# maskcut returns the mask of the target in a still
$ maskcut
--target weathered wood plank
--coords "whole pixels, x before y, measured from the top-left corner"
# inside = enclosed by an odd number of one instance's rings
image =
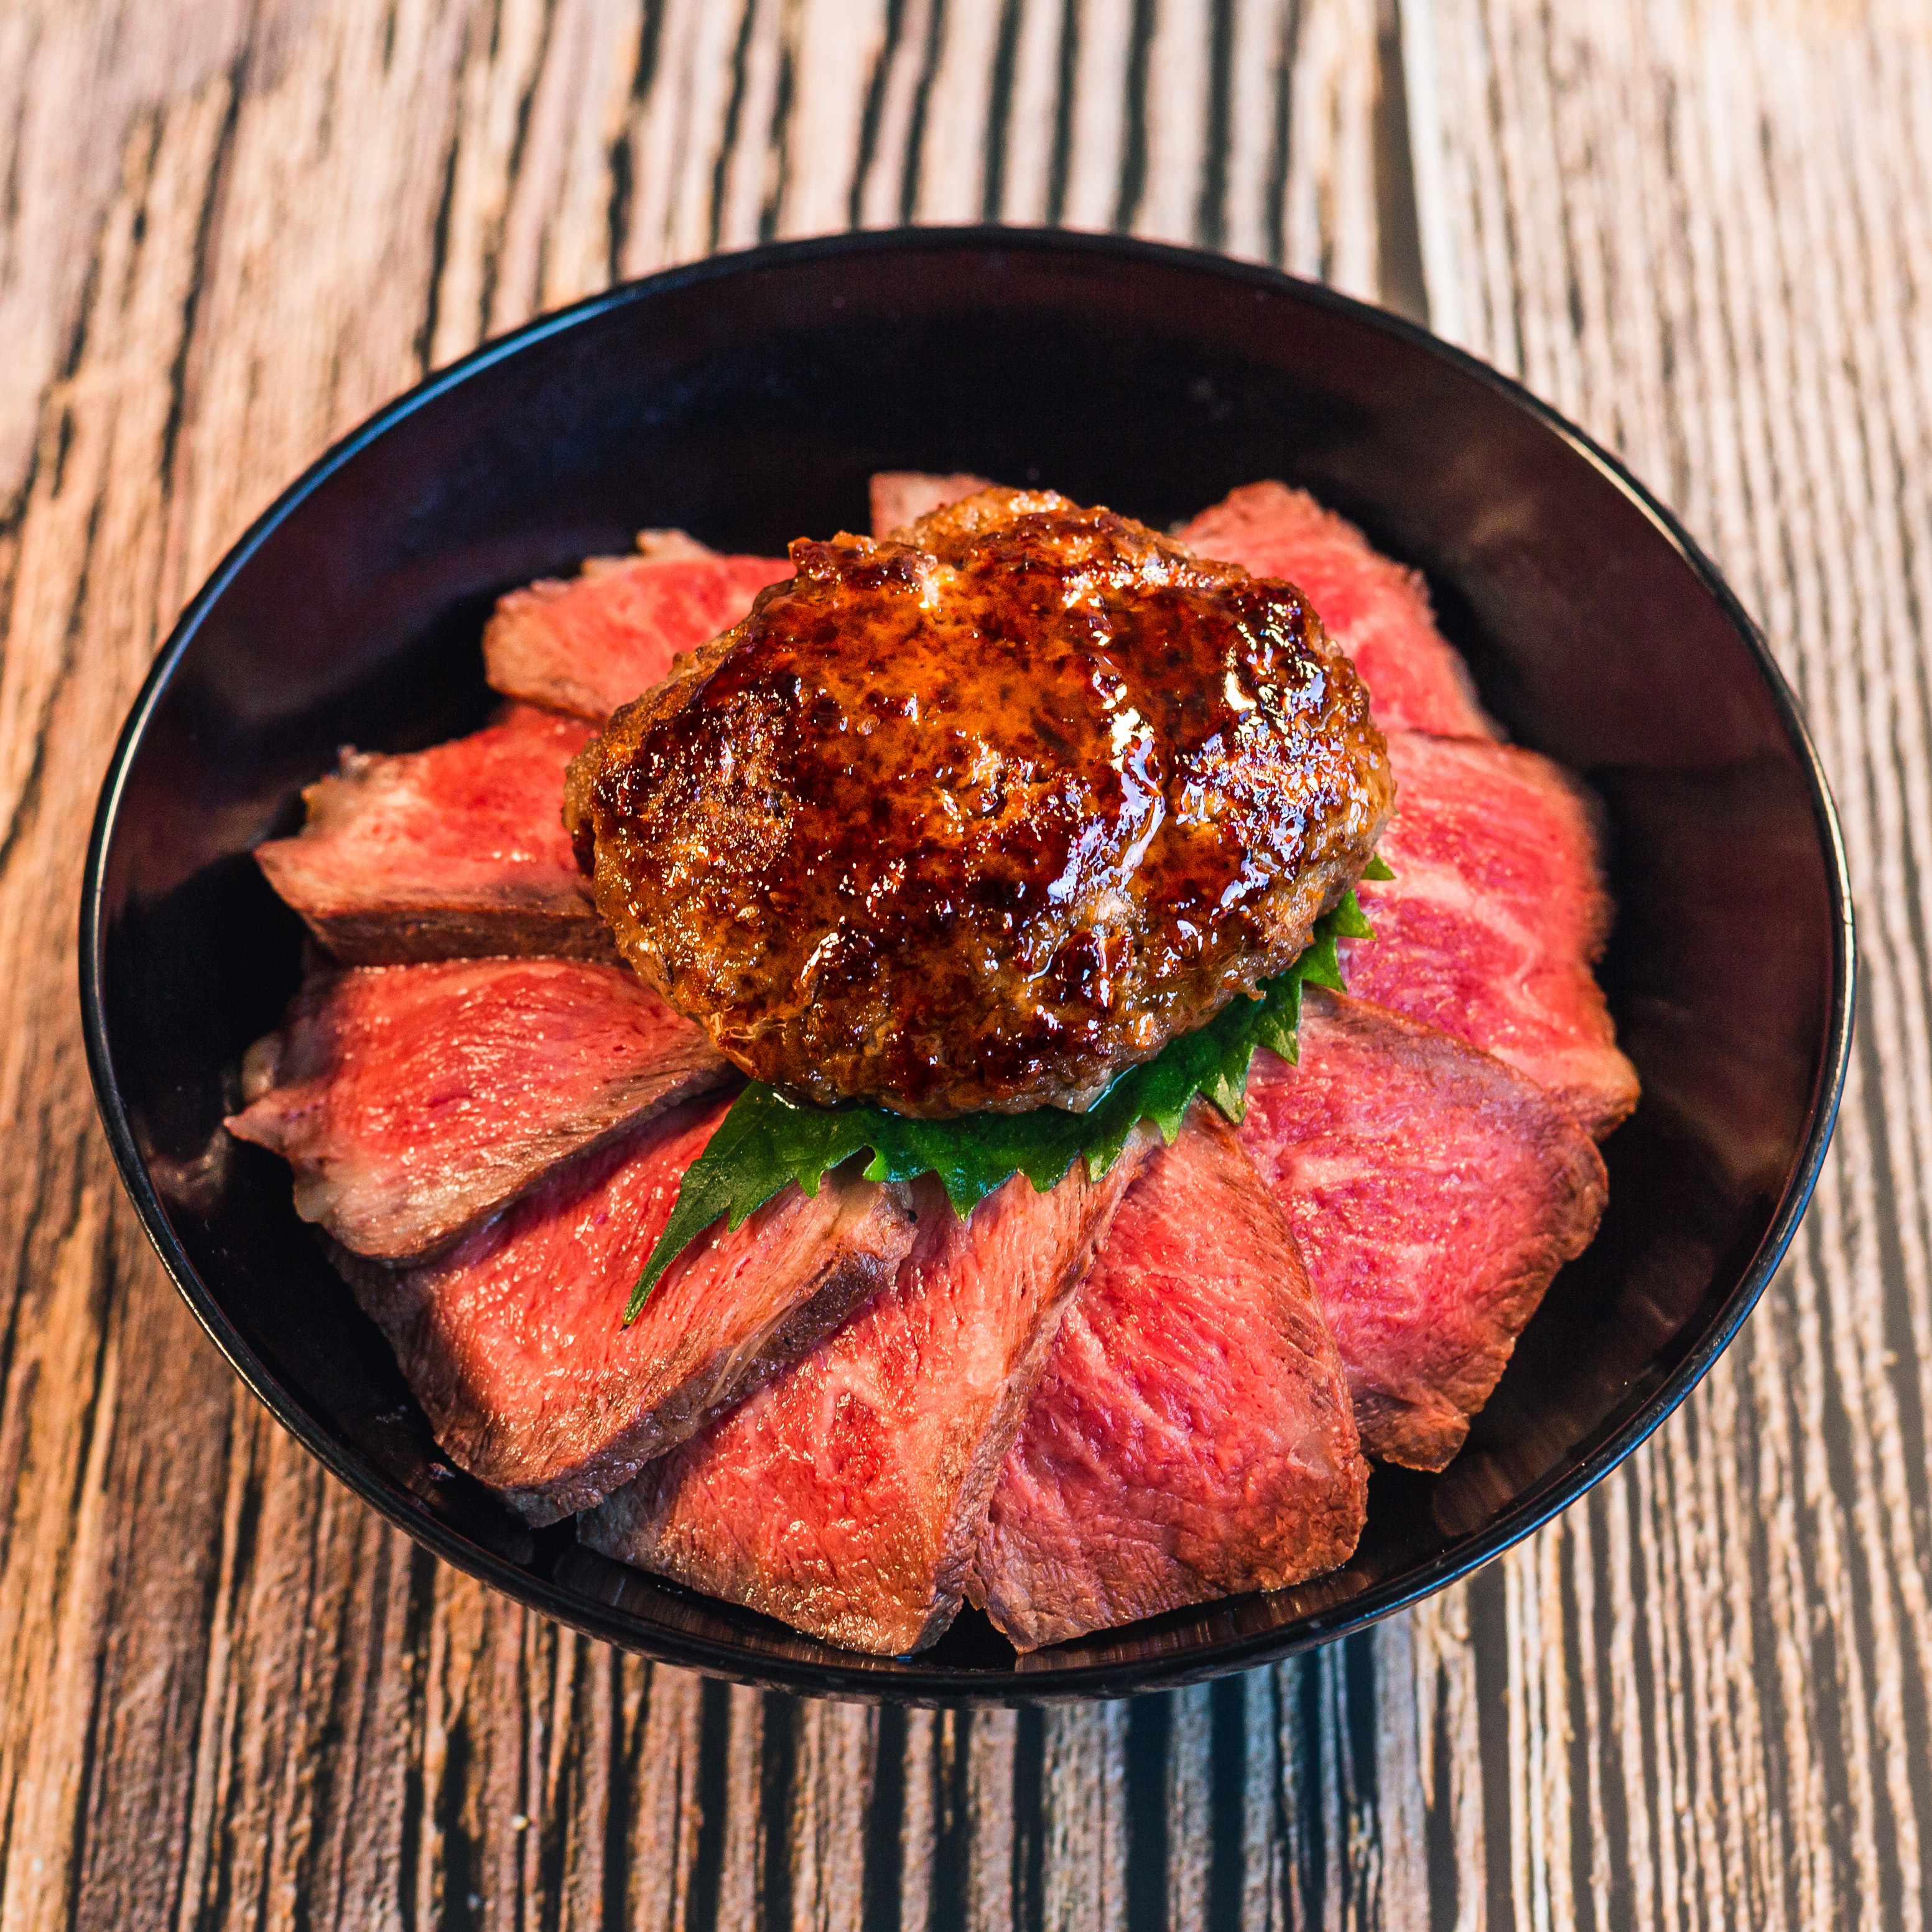
[[[542,308],[708,248],[845,225],[1002,215],[1204,240],[1372,293],[1383,258],[1375,122],[1388,17],[1369,0],[182,0],[164,10],[81,1],[0,9],[0,1112],[14,1156],[0,1178],[0,1924],[1202,1924],[1231,1904],[1244,1924],[1921,1925],[1928,1909],[1932,1335],[1932,1041],[1921,888],[1932,831],[1924,613],[1932,609],[1931,43],[1908,0],[1857,8],[1408,0],[1399,22],[1421,254],[1436,325],[1525,378],[1619,448],[1687,514],[1756,607],[1813,716],[1843,804],[1868,942],[1861,1057],[1834,1161],[1790,1268],[1719,1373],[1628,1472],[1496,1570],[1370,1637],[1209,1694],[1041,1714],[875,1714],[722,1690],[560,1633],[438,1567],[351,1500],[239,1395],[146,1253],[93,1127],[71,993],[78,859],[105,750],[171,614],[254,512],[328,440],[422,372]]]
[[[1045,1811],[1043,1905],[1046,1924],[1058,1932],[1119,1932],[1127,1923],[1128,1828],[1126,1785],[1128,1705],[1114,1702],[1090,1710],[1055,1708],[1045,1713],[1042,1790]]]
[[[5,1232],[3,1574],[0,1574],[0,1635],[14,1695],[0,1754],[8,1852],[0,1914],[20,1924],[64,1922],[90,1874],[127,1902],[171,1904],[176,1879],[164,1867],[121,1870],[75,1828],[131,1754],[148,1810],[179,1833],[194,1765],[166,1742],[194,1724],[230,1396],[130,1222],[92,1120],[72,994],[80,857],[101,759],[173,600],[166,582],[166,501],[155,485],[169,463],[172,371],[181,352],[207,180],[226,118],[222,80],[160,115],[124,91],[124,134],[105,206],[62,208],[94,250],[80,334],[63,340],[58,376],[34,399],[39,419],[8,548],[0,701],[9,783],[0,830],[0,941],[10,1022],[0,1046],[0,1115],[12,1154],[0,1190]],[[121,1450],[127,1393],[195,1421],[172,1456],[129,1465]],[[32,116],[19,130],[22,214],[50,182],[34,151],[53,130]],[[170,1625],[164,1635],[143,1626],[136,1606],[146,1601]]]
[[[1924,568],[1927,530],[1926,236],[1922,200],[1904,187],[1924,166],[1928,38],[1910,10],[1598,7],[1561,13],[1501,0],[1405,10],[1412,98],[1428,76],[1423,247],[1438,321],[1621,448],[1676,501],[1758,610],[1812,718],[1840,804],[1862,921],[1861,1049],[1831,1163],[1792,1264],[1725,1364],[1623,1478],[1508,1563],[1513,1702],[1508,1784],[1516,1894],[1561,1924],[1574,1912],[1646,1924],[1923,1922],[1928,1900],[1920,1845],[1932,1815],[1924,1690],[1932,1652],[1925,1509],[1928,1322],[1924,1172],[1927,967],[1919,882],[1927,845]],[[1547,1746],[1566,1704],[1584,1739],[1558,1763]]]

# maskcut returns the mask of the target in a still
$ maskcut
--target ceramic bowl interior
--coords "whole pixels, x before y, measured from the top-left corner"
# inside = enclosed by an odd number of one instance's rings
[[[321,460],[251,530],[182,620],[130,719],[106,784],[88,866],[82,974],[96,1090],[126,1180],[155,1244],[199,1319],[272,1412],[366,1499],[445,1557],[550,1615],[639,1650],[743,1679],[809,1690],[924,1700],[1115,1694],[1248,1665],[1346,1630],[1442,1586],[1517,1538],[1600,1477],[1679,1400],[1749,1310],[1788,1239],[1816,1172],[1843,1076],[1851,1005],[1850,907],[1829,801],[1789,694],[1736,603],[1678,528],[1616,464],[1517,388],[1394,318],[1260,269],[1119,240],[970,230],[778,246],[630,285],[494,345],[399,401]],[[1460,1458],[1440,1477],[1378,1470],[1360,1549],[1346,1568],[1308,1587],[1226,1602],[1020,1658],[970,1612],[935,1649],[911,1660],[862,1659],[622,1568],[578,1548],[567,1526],[534,1532],[441,1458],[386,1347],[292,1214],[286,1168],[220,1132],[247,1044],[275,1023],[298,977],[302,934],[247,856],[256,841],[300,823],[299,788],[332,765],[339,745],[407,750],[479,725],[493,701],[480,676],[479,628],[499,592],[671,524],[721,548],[775,551],[795,534],[866,526],[866,478],[878,467],[962,470],[1047,484],[1163,524],[1265,476],[1306,486],[1426,577],[1442,622],[1509,734],[1583,773],[1603,802],[1618,922],[1601,971],[1644,1100],[1606,1146],[1611,1202],[1597,1244],[1558,1279]]]

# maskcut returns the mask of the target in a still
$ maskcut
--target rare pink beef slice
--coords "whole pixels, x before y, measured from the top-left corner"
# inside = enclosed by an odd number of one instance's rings
[[[271,885],[302,916],[322,946],[346,964],[389,964],[469,956],[540,953],[617,960],[616,948],[580,875],[560,819],[565,769],[591,734],[584,724],[515,706],[488,729],[420,752],[397,755],[344,752],[338,771],[306,788],[307,822],[301,834],[258,846],[255,855]]]
[[[542,580],[502,597],[485,630],[484,647],[488,682],[505,694],[598,723],[670,674],[674,655],[692,650],[738,623],[748,612],[758,590],[794,574],[788,559],[710,554],[686,540],[682,544],[658,544],[636,560],[596,560],[573,580]]]
[[[1341,1361],[1280,1210],[1220,1113],[1198,1102],[1173,1146],[1157,1151],[1124,1200],[1104,1244],[1061,1323],[1046,1370],[997,1484],[966,1593],[1022,1651],[1226,1594],[1282,1588],[1337,1568],[1352,1554],[1365,1517],[1367,1478]]]
[[[1582,794],[1562,768],[1533,753],[1484,742],[1392,731],[1388,739],[1397,784],[1396,809],[1378,848],[1396,876],[1358,888],[1377,938],[1343,944],[1345,976],[1351,992],[1450,1033],[1492,1053],[1548,1088],[1600,1139],[1633,1109],[1640,1091],[1635,1069],[1617,1047],[1611,1018],[1592,970],[1611,922],[1611,908],[1600,880],[1592,812]]]
[[[556,1169],[514,1205],[430,1264],[397,1271],[338,1252],[338,1261],[365,1310],[383,1330],[444,1451],[536,1523],[589,1508],[820,1340],[860,1301],[892,1276],[914,1236],[904,1190],[864,1180],[853,1163],[825,1178],[815,1198],[791,1185],[734,1232],[719,1222],[674,1262],[629,1328],[620,1319],[633,1286],[669,1214],[683,1174],[710,1140],[730,1104],[724,1097],[693,1102],[634,1127],[618,1141]]]
[[[355,1253],[392,1262],[431,1254],[536,1184],[551,1168],[673,1105],[734,1081],[733,1071],[698,1030],[625,969],[560,958],[496,958],[352,970],[324,976],[298,994],[280,1030],[257,1044],[244,1064],[245,1111],[226,1123],[233,1134],[279,1152],[294,1168],[296,1210]]]
[[[869,505],[872,534],[876,539],[885,539],[932,512],[989,487],[988,479],[969,473],[935,474],[913,472],[874,472],[869,481]]]
[[[962,1224],[932,1177],[916,1184],[918,1240],[892,1282],[818,1349],[749,1400],[642,1474],[579,1527],[592,1547],[847,1647],[889,1654],[915,1652],[938,1639],[956,1615],[992,1490],[1045,1363],[1060,1314],[1146,1150],[1139,1142],[1096,1184],[1078,1166],[1046,1195],[1017,1177],[982,1201]]]
[[[1306,495],[1274,481],[1243,485],[1182,527],[1180,538],[1201,556],[1240,565],[1254,575],[1287,579],[1302,591],[1352,661],[1370,690],[1376,722],[1385,730],[1404,728],[1453,735],[1492,736],[1460,653],[1443,638],[1435,622],[1424,580],[1373,549],[1355,527]]]
[[[1557,1270],[1592,1239],[1606,1199],[1606,1176],[1594,1143],[1568,1110],[1502,1061],[1443,1033],[1358,1000],[1312,988],[1305,994],[1298,1066],[1258,1052],[1250,1074],[1240,1142],[1281,1204],[1330,1326],[1346,1373],[1364,1450],[1377,1459],[1429,1471],[1444,1468],[1459,1449]]]

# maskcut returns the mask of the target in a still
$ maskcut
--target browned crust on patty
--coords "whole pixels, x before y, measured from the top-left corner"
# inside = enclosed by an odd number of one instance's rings
[[[1365,862],[1393,802],[1387,752],[1354,670],[1293,587],[1202,561],[1142,524],[1046,493],[988,490],[922,518],[899,544],[849,537],[794,544],[796,578],[764,592],[748,619],[618,716],[572,764],[565,813],[603,911],[631,962],[748,1074],[822,1102],[863,1096],[914,1116],[1088,1105],[1113,1078],[1289,964]]]

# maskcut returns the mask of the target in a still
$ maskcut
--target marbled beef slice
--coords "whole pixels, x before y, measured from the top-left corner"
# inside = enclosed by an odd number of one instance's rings
[[[915,1184],[918,1239],[892,1281],[816,1351],[610,1498],[579,1528],[591,1546],[848,1648],[886,1654],[913,1652],[934,1642],[956,1616],[993,1488],[1047,1358],[1060,1316],[1148,1148],[1142,1136],[1098,1184],[1078,1164],[1048,1194],[1016,1177],[959,1221],[931,1176]]]
[[[966,1591],[1022,1651],[1216,1598],[1292,1585],[1338,1567],[1352,1554],[1365,1518],[1367,1473],[1336,1349],[1280,1210],[1220,1112],[1197,1101],[1174,1144],[1156,1152],[1125,1198],[1105,1242],[1061,1323],[1046,1372],[1000,1472]]]
[[[536,1523],[589,1508],[818,1342],[858,1302],[893,1276],[914,1238],[904,1190],[865,1181],[853,1163],[826,1177],[815,1198],[791,1185],[734,1232],[718,1224],[674,1262],[631,1327],[621,1324],[626,1302],[670,1213],[680,1180],[728,1109],[721,1097],[691,1102],[631,1130],[620,1141],[561,1167],[505,1213],[430,1264],[397,1271],[338,1252],[364,1308],[383,1330],[445,1452]]]
[[[1312,988],[1305,993],[1298,1066],[1258,1052],[1250,1076],[1241,1144],[1276,1192],[1333,1334],[1352,1394],[1364,1448],[1372,1457],[1420,1469],[1441,1469],[1454,1456],[1558,1268],[1593,1238],[1606,1198],[1606,1178],[1596,1146],[1571,1114],[1543,1089],[1497,1059],[1442,1032],[1356,999]]]
[[[504,954],[545,954],[616,961],[619,955],[580,877],[560,817],[566,766],[590,734],[584,724],[519,705],[485,730],[418,752],[395,755],[344,752],[338,771],[306,788],[307,823],[299,836],[263,843],[254,854],[273,889],[299,914],[322,946],[345,964],[373,964]]]
[[[504,694],[598,722],[669,674],[675,655],[693,650],[745,618],[759,589],[793,574],[789,560],[745,555],[715,556],[686,538],[676,544],[656,543],[634,560],[596,560],[574,580],[543,580],[503,596],[484,632],[484,647],[488,682]]]
[[[1600,1139],[1634,1108],[1640,1091],[1635,1069],[1618,1048],[1604,997],[1592,969],[1609,929],[1612,910],[1600,880],[1592,809],[1574,778],[1548,759],[1516,748],[1395,731],[1388,739],[1397,784],[1396,809],[1378,849],[1396,876],[1358,887],[1376,938],[1343,943],[1344,975],[1352,992],[1481,1046],[1549,1089]]]
[[[698,1031],[624,968],[552,958],[498,958],[353,970],[324,975],[297,994],[280,1030],[257,1044],[244,1065],[247,1109],[226,1122],[231,1132],[280,1153],[293,1167],[296,1210],[354,1252],[391,1262],[427,1256],[526,1192],[556,1164],[682,1101],[736,1081],[733,1071]]]

